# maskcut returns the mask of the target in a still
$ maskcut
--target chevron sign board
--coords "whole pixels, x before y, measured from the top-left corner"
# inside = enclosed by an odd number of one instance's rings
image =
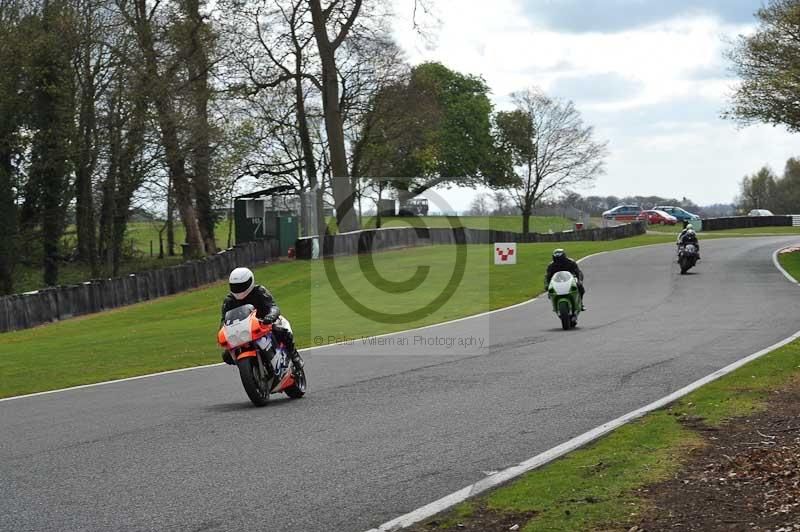
[[[516,243],[495,243],[494,248],[494,264],[497,265],[516,264],[517,254]]]

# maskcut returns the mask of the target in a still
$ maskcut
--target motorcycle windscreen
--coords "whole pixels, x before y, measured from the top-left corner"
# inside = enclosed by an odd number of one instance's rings
[[[571,273],[564,271],[559,271],[551,278],[550,288],[554,290],[557,295],[567,295],[571,290],[574,278]]]
[[[250,315],[254,309],[253,305],[248,304],[233,309],[227,312],[224,317],[224,321],[225,325],[231,325],[237,322],[242,321],[247,321]]]

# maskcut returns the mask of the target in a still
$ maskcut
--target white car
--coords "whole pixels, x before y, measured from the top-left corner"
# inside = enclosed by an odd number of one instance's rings
[[[774,216],[774,215],[770,210],[764,209],[752,209],[748,214],[748,216]]]

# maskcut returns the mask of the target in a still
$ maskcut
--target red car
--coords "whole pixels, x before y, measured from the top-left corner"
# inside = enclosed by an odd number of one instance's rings
[[[677,218],[661,210],[645,210],[640,213],[638,218],[641,220],[646,220],[649,224],[674,225],[678,222]]]

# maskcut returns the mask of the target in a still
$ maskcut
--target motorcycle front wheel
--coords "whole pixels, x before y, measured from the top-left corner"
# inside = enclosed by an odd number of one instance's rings
[[[572,318],[568,302],[566,301],[561,301],[558,303],[559,315],[560,319],[564,330],[569,330],[572,325]]]
[[[305,368],[301,368],[294,371],[294,377],[295,383],[284,390],[287,396],[293,399],[303,397],[306,392],[306,379]]]
[[[248,357],[238,361],[237,363],[239,370],[242,383],[247,394],[253,404],[259,407],[264,406],[268,403],[270,394],[267,380],[261,375],[256,357]]]

